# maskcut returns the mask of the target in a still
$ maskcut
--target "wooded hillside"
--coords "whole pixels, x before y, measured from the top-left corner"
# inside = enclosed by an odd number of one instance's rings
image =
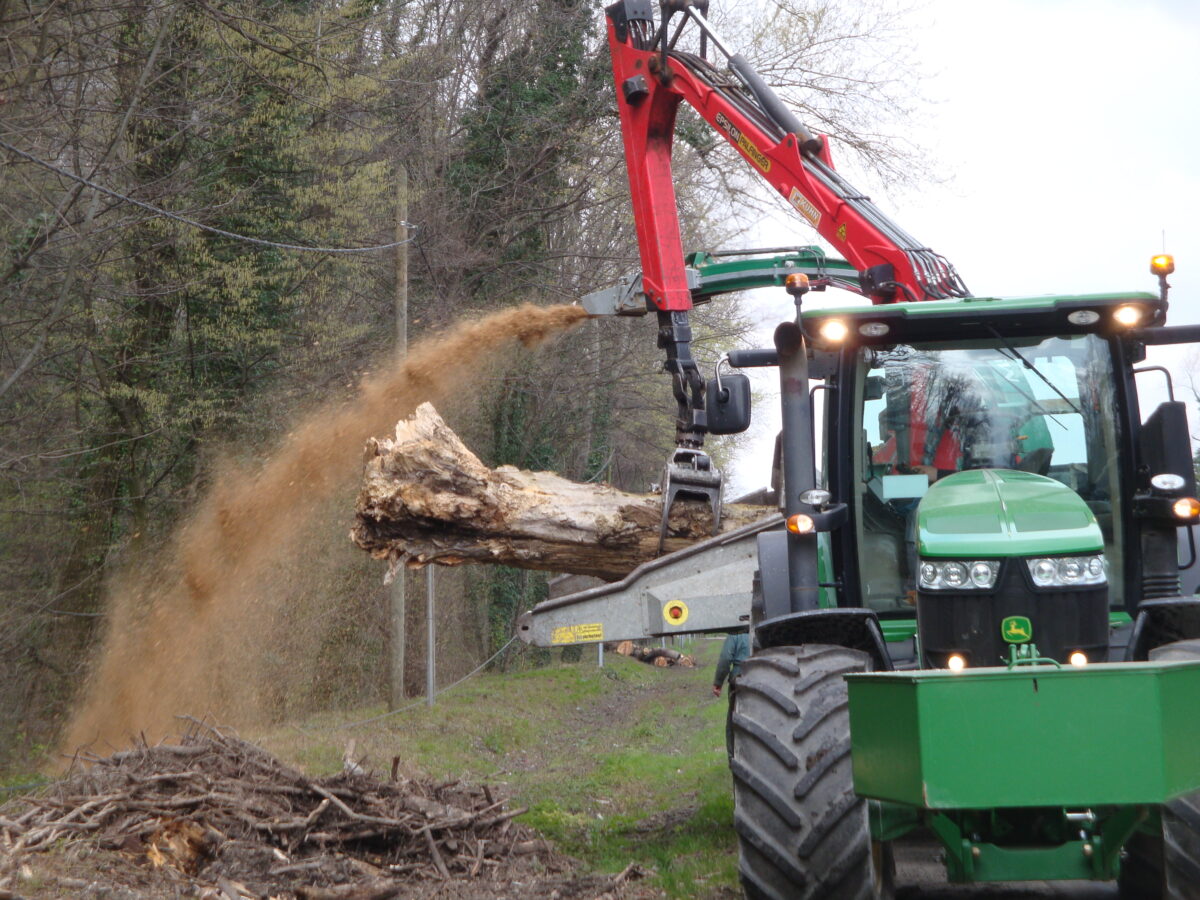
[[[386,367],[406,342],[516,302],[567,303],[637,267],[601,12],[585,0],[241,3],[188,0],[115,0],[104,5],[0,2],[0,483],[0,769],[51,744],[101,633],[112,582],[158,554],[226,467],[254,470],[312,403],[348,398],[367,375]],[[470,387],[442,412],[485,460],[643,491],[667,455],[673,406],[648,321],[589,322],[542,353],[446,363],[473,367]],[[870,5],[782,1],[758,9],[728,2],[717,20],[798,103],[813,128],[832,133],[878,171],[895,173],[897,155],[878,138],[880,124],[904,116],[908,87],[872,48],[896,24]],[[377,569],[340,544],[353,513],[353,485],[341,501],[316,510],[311,551],[296,553],[287,579],[269,587],[304,616],[277,650],[276,671],[303,667],[304,681],[279,688],[275,711],[382,693],[386,685],[386,598]],[[683,117],[676,155],[677,187],[688,247],[745,246],[759,197],[742,169],[695,118]],[[462,666],[473,665],[544,590],[543,578],[498,568],[450,585],[476,625],[463,638]],[[707,366],[744,328],[731,303],[701,316],[697,352]],[[809,231],[774,241],[807,244]]]

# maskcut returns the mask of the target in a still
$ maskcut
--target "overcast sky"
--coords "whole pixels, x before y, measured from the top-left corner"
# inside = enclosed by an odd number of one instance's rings
[[[1170,324],[1200,324],[1200,100],[1200,0],[931,0],[912,15],[914,46],[897,49],[919,56],[929,76],[922,89],[932,103],[914,140],[929,151],[944,182],[893,196],[875,194],[877,203],[910,233],[950,259],[975,295],[1009,296],[1157,289],[1148,269],[1149,256],[1165,249],[1175,255],[1178,271],[1172,278]],[[756,406],[753,447],[734,468],[727,497],[764,484],[778,415],[776,396]],[[813,232],[799,226],[763,238],[776,244],[813,242]],[[1178,351],[1155,360],[1179,370],[1187,354]],[[771,306],[786,308],[786,298],[771,297]],[[769,344],[770,327],[760,339]]]

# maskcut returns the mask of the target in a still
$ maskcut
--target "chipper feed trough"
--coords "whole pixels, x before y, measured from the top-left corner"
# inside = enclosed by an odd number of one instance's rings
[[[835,171],[826,138],[809,133],[746,62],[713,31],[700,0],[662,2],[656,18],[648,0],[623,0],[607,8],[608,31],[643,270],[584,300],[593,315],[655,315],[678,407],[677,444],[664,476],[664,512],[678,496],[702,500],[719,510],[721,475],[703,450],[704,435],[744,431],[751,415],[748,378],[729,368],[778,367],[783,420],[777,477],[762,499],[781,514],[643,565],[622,581],[544,603],[520,620],[521,636],[541,646],[748,629],[754,651],[736,685],[732,769],[742,885],[749,898],[880,898],[892,892],[892,842],[916,832],[941,842],[949,880],[1116,879],[1122,898],[1200,898],[1200,601],[1180,593],[1180,572],[1197,562],[1191,527],[1200,515],[1185,406],[1171,397],[1143,417],[1137,385],[1164,372],[1141,367],[1148,346],[1200,341],[1200,327],[1166,327],[1171,257],[1155,257],[1158,291],[1008,299],[972,296],[950,263],[901,230]],[[686,101],[847,260],[832,259],[820,247],[684,257],[669,166],[675,112]],[[688,309],[726,291],[782,285],[795,301],[796,317],[777,326],[772,348],[730,352],[707,383],[691,354]],[[833,285],[863,298],[846,308],[805,310],[804,297]],[[812,408],[816,392],[823,398],[818,434]]]

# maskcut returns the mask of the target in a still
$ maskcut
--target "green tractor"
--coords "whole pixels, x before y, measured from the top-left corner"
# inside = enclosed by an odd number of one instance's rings
[[[740,55],[729,53],[699,0],[663,0],[657,24],[648,0],[620,0],[605,10],[643,271],[584,299],[593,315],[655,315],[678,407],[677,448],[664,473],[663,531],[672,502],[683,497],[720,505],[721,476],[701,448],[704,435],[742,432],[751,420],[749,379],[721,368],[778,367],[783,425],[772,487],[758,498],[780,513],[645,564],[619,582],[543,603],[518,621],[519,635],[535,644],[749,630],[752,647],[734,694],[732,769],[742,885],[750,898],[884,898],[892,892],[893,843],[915,832],[940,842],[949,881],[1117,880],[1122,898],[1200,898],[1200,600],[1180,593],[1180,573],[1197,562],[1192,527],[1200,518],[1185,409],[1174,397],[1142,413],[1136,381],[1164,373],[1144,363],[1147,346],[1200,341],[1200,327],[1166,327],[1169,256],[1154,259],[1159,292],[1007,299],[972,296],[950,264],[896,226],[834,170],[825,138],[807,132]],[[847,260],[804,246],[766,257],[682,253],[671,182],[670,142],[679,103],[687,102]],[[725,291],[782,284],[795,300],[796,317],[777,326],[771,348],[730,352],[706,382],[690,352],[688,309]],[[864,298],[847,308],[806,310],[810,290],[844,287]],[[676,14],[701,33],[696,53],[668,26]],[[723,72],[705,58],[709,47],[728,58]]]
[[[783,513],[645,564],[622,581],[543,603],[521,619],[518,631],[529,642],[550,647],[580,624],[605,641],[748,628],[755,648],[736,685],[732,766],[741,876],[748,897],[887,897],[891,884],[891,843],[914,831],[940,841],[951,882],[1117,878],[1122,898],[1200,898],[1200,600],[1180,595],[1179,536],[1185,536],[1186,567],[1194,565],[1195,486],[1184,403],[1167,399],[1143,419],[1135,381],[1163,376],[1155,367],[1139,368],[1147,346],[1200,340],[1200,328],[1164,326],[1165,296],[1140,293],[1101,296],[950,300],[803,312],[776,330],[776,348],[729,353],[732,367],[779,366],[783,408],[780,482],[759,498]],[[701,292],[736,275],[766,283],[846,265],[808,248],[768,260],[694,258]],[[740,431],[750,417],[746,377],[728,373],[709,382],[710,414],[720,430]],[[815,436],[809,385],[824,395],[822,432]],[[603,294],[588,299],[599,313],[612,296]]]
[[[801,500],[786,511],[786,530],[760,533],[750,623],[757,651],[743,666],[736,694],[733,768],[743,879],[749,897],[883,897],[889,888],[889,843],[917,829],[930,830],[942,844],[951,882],[1118,878],[1122,897],[1200,897],[1200,715],[1200,601],[1180,596],[1177,534],[1196,519],[1195,485],[1184,405],[1168,399],[1142,420],[1135,381],[1147,345],[1196,340],[1196,328],[1161,328],[1165,302],[1152,294],[1017,300],[959,300],[805,313],[779,332],[809,347],[826,394],[822,478],[816,485],[805,460],[783,461]],[[785,443],[810,437],[802,409],[785,424]],[[817,559],[816,597],[803,576],[806,555]],[[805,365],[780,353],[781,370]]]

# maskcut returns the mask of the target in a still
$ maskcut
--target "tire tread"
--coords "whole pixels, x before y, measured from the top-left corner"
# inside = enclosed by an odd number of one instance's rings
[[[734,825],[739,841],[739,872],[747,897],[786,900],[819,900],[825,898],[880,900],[890,892],[890,878],[877,885],[865,801],[853,792],[850,755],[849,721],[844,674],[869,670],[869,655],[842,647],[815,645],[771,648],[743,663],[733,715],[734,757],[731,761],[735,795]]]

